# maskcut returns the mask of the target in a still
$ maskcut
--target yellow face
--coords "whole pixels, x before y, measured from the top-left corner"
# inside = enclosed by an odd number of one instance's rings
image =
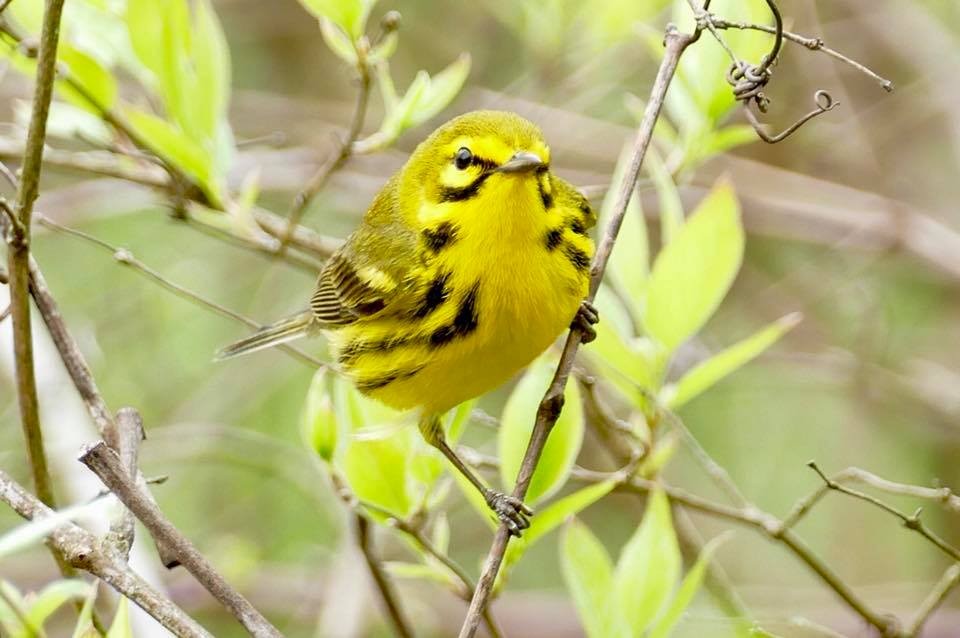
[[[511,203],[520,203],[534,195],[530,208],[539,200],[547,209],[552,195],[549,174],[550,151],[538,129],[530,122],[512,113],[489,111],[480,111],[461,115],[440,128],[417,148],[404,171],[401,198],[415,210],[419,224],[429,224],[439,217],[461,218],[485,213],[487,222],[497,225],[496,213],[510,213]]]

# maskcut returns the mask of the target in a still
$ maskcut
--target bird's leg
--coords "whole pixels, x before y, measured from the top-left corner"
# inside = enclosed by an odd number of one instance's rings
[[[424,415],[419,422],[419,428],[425,440],[431,445],[441,451],[444,455],[456,468],[463,475],[479,490],[488,506],[507,527],[512,535],[519,537],[524,529],[528,528],[530,524],[527,517],[532,515],[533,511],[520,500],[507,494],[488,488],[459,457],[453,449],[447,443],[440,417],[436,415]]]
[[[580,305],[571,325],[571,328],[576,327],[580,328],[582,335],[581,339],[582,343],[588,343],[596,339],[597,334],[594,325],[599,322],[599,314],[593,303],[587,300],[583,300]]]

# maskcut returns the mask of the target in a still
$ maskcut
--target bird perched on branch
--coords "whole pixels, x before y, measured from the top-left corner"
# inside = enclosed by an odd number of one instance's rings
[[[441,126],[415,150],[405,165],[383,186],[357,229],[323,267],[308,309],[269,326],[223,349],[218,356],[226,358],[279,344],[301,336],[323,332],[340,369],[360,391],[396,409],[420,409],[419,431],[481,492],[489,506],[516,536],[528,526],[532,511],[516,498],[488,488],[447,444],[440,420],[446,410],[500,385],[544,351],[571,322],[578,322],[587,341],[595,335],[596,310],[584,300],[588,290],[593,244],[587,233],[596,221],[588,202],[573,186],[550,173],[550,151],[537,126],[511,112],[481,111],[464,114]]]

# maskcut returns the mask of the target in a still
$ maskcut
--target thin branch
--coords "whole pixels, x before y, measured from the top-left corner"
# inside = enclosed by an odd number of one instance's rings
[[[628,203],[632,194],[668,88],[682,53],[694,41],[696,36],[682,33],[670,26],[665,34],[665,53],[656,77],[644,115],[638,131],[630,164],[620,185],[612,217],[600,243],[592,266],[589,299],[594,298],[625,214]],[[575,327],[570,331],[556,372],[539,408],[530,441],[519,471],[513,496],[523,500],[548,436],[562,409],[563,391],[582,337],[580,329]],[[470,638],[475,635],[505,553],[510,536],[507,526],[502,525],[497,532],[487,558],[472,601],[460,633],[460,638]]]
[[[938,502],[951,511],[960,513],[960,496],[956,495],[949,487],[944,486],[932,488],[893,482],[856,467],[849,467],[831,477],[832,482],[839,484],[858,482],[890,494],[908,496]],[[824,482],[811,494],[801,499],[797,503],[784,518],[784,527],[794,527],[831,488]]]
[[[671,426],[679,435],[701,466],[707,473],[716,485],[720,487],[735,504],[741,507],[747,507],[750,502],[742,493],[727,471],[709,455],[696,438],[677,415],[669,410],[663,408],[662,413]]]
[[[925,623],[933,613],[943,602],[950,593],[960,582],[960,563],[955,563],[946,569],[943,575],[930,593],[921,604],[915,616],[905,630],[905,635],[911,637],[919,635]]]
[[[105,402],[96,384],[91,370],[76,341],[66,326],[59,308],[36,261],[30,256],[30,279],[31,291],[38,309],[65,366],[95,425],[102,436],[114,426],[112,414]],[[43,216],[38,213],[36,218],[43,224]]]
[[[55,498],[47,464],[40,422],[34,363],[29,294],[29,252],[30,230],[34,202],[38,196],[40,176],[47,121],[53,90],[61,16],[64,0],[51,0],[46,3],[43,18],[32,109],[16,200],[17,224],[10,224],[5,230],[8,246],[9,293],[12,312],[17,391],[22,423],[35,488],[40,501],[55,508]]]
[[[371,75],[364,50],[357,46],[357,70],[359,78],[359,85],[356,103],[348,130],[332,157],[321,166],[295,198],[284,234],[281,238],[280,252],[281,256],[292,238],[310,203],[325,185],[331,174],[343,166],[352,154],[353,145],[360,135],[366,115],[371,87]]]
[[[267,621],[242,595],[232,588],[196,548],[163,514],[152,499],[147,498],[134,479],[127,473],[119,456],[102,441],[85,448],[79,459],[93,471],[114,494],[144,525],[154,538],[175,552],[180,562],[244,627],[252,637],[282,638],[280,632]]]
[[[948,543],[926,526],[920,518],[922,508],[917,508],[913,514],[906,514],[879,499],[865,493],[858,491],[835,482],[825,475],[814,461],[809,461],[808,466],[818,474],[828,488],[867,502],[887,512],[900,519],[905,527],[918,533],[955,561],[960,561],[960,551]]]
[[[875,612],[850,588],[830,566],[819,557],[791,530],[784,528],[780,520],[752,505],[742,508],[721,504],[664,483],[633,477],[630,481],[616,486],[616,490],[646,494],[655,489],[659,489],[673,502],[702,513],[754,528],[772,540],[782,543],[803,562],[854,611],[885,636],[891,635],[897,625],[895,619]],[[609,480],[612,474],[579,469],[575,469],[572,475],[576,480],[592,483]]]
[[[106,554],[98,549],[98,540],[93,534],[74,524],[68,522],[54,529],[48,537],[48,542],[73,567],[89,572],[135,603],[175,635],[184,638],[212,638],[212,634],[208,632],[176,605],[156,590],[133,571],[120,559]],[[37,520],[55,515],[54,511],[40,502],[0,469],[0,499],[26,520]]]
[[[379,592],[388,616],[395,631],[402,638],[412,638],[414,634],[398,602],[396,593],[390,580],[385,573],[378,559],[374,553],[371,536],[370,523],[366,517],[360,513],[354,512],[353,518],[358,544]]]
[[[111,426],[104,433],[104,440],[118,455],[125,470],[130,477],[137,477],[139,470],[138,465],[139,445],[145,438],[142,420],[137,411],[131,408],[121,408]],[[110,529],[104,542],[124,560],[128,560],[135,536],[135,517],[129,509],[124,508],[110,524]]]
[[[784,39],[800,45],[811,51],[819,51],[848,65],[878,82],[883,89],[889,92],[893,90],[893,82],[881,76],[864,65],[846,56],[831,48],[826,46],[822,38],[814,37],[807,37],[782,29],[782,35]],[[708,22],[718,29],[723,30],[727,29],[754,30],[776,35],[777,30],[772,26],[725,20],[711,15]]]
[[[110,251],[116,261],[137,271],[180,297],[255,329],[263,328],[262,324],[227,308],[167,279],[162,275],[138,260],[132,253],[125,249],[114,246],[98,238],[78,230],[67,227],[55,222],[44,216],[38,214],[38,223],[45,227],[83,239]],[[278,348],[304,363],[314,368],[323,367],[325,363],[296,348],[281,344]]]

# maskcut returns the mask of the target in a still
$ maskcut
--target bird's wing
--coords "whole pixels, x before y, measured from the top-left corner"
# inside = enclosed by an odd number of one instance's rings
[[[328,326],[342,326],[379,314],[394,314],[408,306],[417,287],[417,275],[422,269],[417,233],[404,223],[400,213],[396,189],[398,179],[395,175],[384,187],[371,206],[357,230],[352,234],[343,247],[330,258],[321,271],[310,305],[317,321]]]

